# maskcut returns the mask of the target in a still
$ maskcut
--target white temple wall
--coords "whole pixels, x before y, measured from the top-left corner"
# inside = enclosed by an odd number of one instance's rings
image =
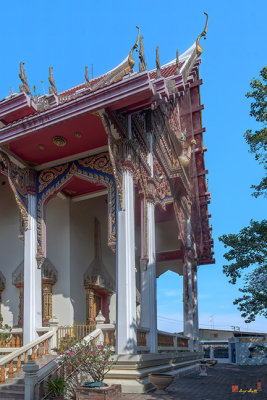
[[[167,221],[156,223],[155,230],[156,252],[160,252],[179,249],[178,234],[177,224],[175,220],[170,220],[172,221]]]
[[[12,285],[12,273],[23,259],[23,242],[18,238],[19,232],[19,210],[15,201],[14,195],[9,185],[6,177],[0,175],[0,270],[6,279],[6,287],[2,294],[2,304],[1,311],[3,316],[4,322],[12,326],[17,325],[18,319],[19,291],[16,287]]]
[[[58,272],[58,280],[53,287],[52,312],[58,319],[60,325],[72,325],[73,321],[74,312],[70,294],[71,292],[70,261],[70,201],[67,199],[63,199],[56,197],[48,203],[46,214],[47,228],[47,256],[54,265]]]

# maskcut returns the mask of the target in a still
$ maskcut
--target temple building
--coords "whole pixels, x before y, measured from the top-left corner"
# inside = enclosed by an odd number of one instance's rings
[[[31,92],[25,72],[24,62],[20,63],[20,84],[18,93],[13,93],[0,101],[0,308],[4,323],[23,330],[23,345],[36,340],[40,328],[49,327],[51,318],[57,319],[59,326],[87,325],[92,332],[95,328],[96,317],[102,314],[106,324],[113,325],[116,333],[116,354],[140,354],[140,340],[147,353],[158,353],[163,334],[157,331],[157,278],[169,270],[183,276],[184,337],[188,342],[188,352],[198,352],[198,313],[197,274],[198,266],[214,263],[208,207],[210,196],[207,185],[203,141],[202,111],[199,70],[201,50],[200,38],[206,35],[207,23],[206,27],[189,49],[165,65],[161,65],[159,48],[156,49],[156,69],[148,71],[146,66],[143,37],[139,35],[125,60],[112,70],[91,80],[86,66],[84,82],[77,86],[58,93],[52,67],[49,68],[49,94],[37,96]],[[135,56],[139,56],[139,65],[135,68]]]

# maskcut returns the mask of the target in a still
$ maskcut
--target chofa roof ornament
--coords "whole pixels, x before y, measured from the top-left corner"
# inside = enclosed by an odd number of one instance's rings
[[[157,46],[156,49],[156,77],[157,79],[161,77],[162,76],[160,63],[159,52],[159,46]]]
[[[90,88],[91,87],[90,82],[88,71],[88,66],[85,66],[85,78],[86,82],[85,84],[86,88]]]
[[[97,83],[92,85],[92,90],[96,90],[115,82],[119,81],[120,80],[126,75],[130,73],[135,64],[135,61],[133,55],[133,51],[136,50],[139,44],[140,29],[141,28],[137,27],[138,31],[138,34],[137,39],[128,56],[123,62],[113,69],[104,75],[103,76]]]
[[[20,92],[24,92],[29,95],[31,94],[31,92],[28,83],[24,68],[24,62],[20,62],[20,71],[19,78],[21,79],[22,83],[22,85],[19,85]]]
[[[49,85],[49,93],[52,94],[57,95],[57,89],[55,84],[55,80],[54,79],[52,69],[53,71],[53,67],[50,66],[49,69],[49,77],[48,79],[51,85],[50,87]]]
[[[136,27],[138,30],[138,34],[137,39],[129,54],[128,58],[128,62],[131,69],[134,67],[135,63],[135,61],[133,57],[133,51],[138,48],[139,42],[140,33],[140,29],[137,25]]]
[[[143,43],[143,37],[141,34],[140,38],[140,42],[139,55],[140,62],[139,63],[139,72],[141,72],[145,71],[147,66],[145,60],[144,48]]]
[[[202,54],[203,50],[203,49],[200,44],[200,39],[203,35],[205,40],[207,32],[208,24],[208,15],[205,11],[204,13],[206,16],[206,23],[205,27],[203,31],[198,37],[196,41],[196,48],[197,56],[200,56]]]

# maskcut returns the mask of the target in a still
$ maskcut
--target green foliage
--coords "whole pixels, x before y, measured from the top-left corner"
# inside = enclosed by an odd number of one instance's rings
[[[49,379],[47,383],[47,387],[51,396],[55,397],[60,396],[64,393],[64,390],[66,383],[63,377],[59,376],[57,376],[53,379]]]
[[[246,318],[246,322],[250,322],[255,320],[256,315],[262,315],[267,317],[267,286],[266,282],[267,272],[267,219],[260,222],[250,220],[250,226],[244,228],[237,234],[222,235],[219,240],[224,243],[225,248],[229,247],[231,248],[224,256],[231,264],[223,266],[223,271],[230,279],[229,283],[236,284],[237,278],[241,278],[243,270],[249,267],[253,267],[253,271],[244,276],[244,287],[238,290],[244,294],[244,295],[233,302],[237,305],[242,317]]]
[[[223,243],[225,248],[229,247],[231,249],[223,255],[230,264],[223,266],[223,272],[230,278],[229,282],[235,284],[238,278],[242,278],[243,270],[250,267],[251,271],[243,276],[244,280],[244,287],[238,290],[244,295],[236,299],[234,303],[241,312],[241,316],[246,318],[245,322],[253,322],[258,314],[267,317],[267,232],[267,220],[257,221],[251,220],[249,226],[245,227],[237,234],[222,235],[219,239]],[[265,175],[258,185],[251,185],[254,190],[253,196],[257,197],[261,195],[266,196],[267,182],[267,113],[266,109],[267,101],[267,65],[260,72],[261,79],[254,79],[249,83],[252,91],[247,93],[245,97],[253,99],[251,106],[250,115],[256,119],[261,125],[261,129],[254,132],[247,130],[245,134],[245,139],[250,147],[250,152],[254,154],[257,161],[264,166]]]
[[[1,342],[5,341],[6,343],[10,342],[11,338],[11,336],[12,326],[11,328],[8,324],[4,324],[3,326],[3,318],[1,314],[0,315],[0,329],[4,330],[5,331],[0,331],[0,342]]]
[[[252,188],[256,190],[252,195],[256,197],[262,195],[266,196],[267,190],[267,152],[266,154],[267,146],[267,112],[266,108],[267,104],[267,65],[260,72],[260,74],[262,81],[259,79],[254,79],[250,82],[250,86],[252,91],[247,93],[246,97],[254,100],[251,104],[251,108],[250,115],[255,118],[257,122],[261,123],[261,129],[254,132],[251,130],[247,130],[244,136],[247,142],[250,147],[250,152],[255,154],[255,159],[264,166],[265,174],[261,181],[258,185],[252,185]]]
[[[93,381],[97,381],[102,382],[106,373],[111,369],[115,362],[112,358],[114,353],[110,346],[106,345],[97,345],[92,342],[87,342],[81,338],[77,339],[68,335],[61,340],[59,349],[52,349],[62,356],[62,362],[67,365],[71,366],[72,368],[78,372],[81,371],[91,377]]]

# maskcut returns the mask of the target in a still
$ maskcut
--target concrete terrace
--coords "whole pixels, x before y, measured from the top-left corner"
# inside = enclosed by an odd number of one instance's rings
[[[162,391],[155,391],[148,394],[126,394],[122,396],[124,400],[174,400],[231,400],[249,400],[253,399],[258,400],[267,399],[267,365],[261,366],[241,366],[226,364],[222,364],[207,368],[208,377],[201,377],[196,373],[181,377],[177,377],[165,393]],[[257,382],[260,380],[262,384],[262,391],[257,393],[239,392],[232,392],[232,386],[236,386],[244,391],[257,388]]]

